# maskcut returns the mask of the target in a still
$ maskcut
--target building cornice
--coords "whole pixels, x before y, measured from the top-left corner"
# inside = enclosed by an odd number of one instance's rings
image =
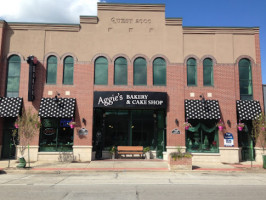
[[[98,22],[98,17],[96,16],[80,16],[80,24],[97,24]]]
[[[182,26],[182,18],[166,18],[165,20],[165,24],[169,26]]]
[[[259,28],[257,27],[183,27],[183,33],[186,34],[255,34],[259,33]]]
[[[0,28],[3,28],[6,22],[4,20],[0,20]]]
[[[53,31],[63,31],[78,32],[80,29],[80,25],[78,24],[57,24],[39,23],[19,23],[12,22],[8,23],[9,28],[13,30],[36,30]]]
[[[98,11],[134,11],[157,12],[165,12],[165,5],[163,4],[132,4],[108,3],[98,3]]]

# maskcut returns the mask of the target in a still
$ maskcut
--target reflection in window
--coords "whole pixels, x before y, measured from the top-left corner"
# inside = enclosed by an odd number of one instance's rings
[[[19,95],[20,76],[20,72],[21,62],[20,57],[16,55],[12,55],[8,60],[8,69],[7,78],[6,95],[8,97],[18,97]]]
[[[197,67],[196,60],[193,58],[191,58],[187,60],[187,85],[190,86],[196,86],[197,84]]]
[[[115,60],[114,74],[115,72],[114,77],[114,84],[117,85],[127,85],[127,60],[124,58],[122,57],[120,57]]]
[[[49,84],[56,84],[57,74],[57,58],[54,56],[50,56],[47,61],[46,83]]]
[[[189,123],[193,126],[186,130],[186,147],[188,152],[207,153],[218,153],[219,151],[219,146],[218,141],[219,143],[218,135],[218,131],[215,120],[189,120]]]
[[[134,62],[134,85],[147,85],[147,64],[145,59],[143,58],[137,58]]]
[[[252,78],[252,69],[250,61],[247,59],[241,59],[239,62],[239,75],[240,93],[240,99],[243,100],[252,100],[253,98]]]
[[[64,65],[63,80],[63,84],[68,85],[73,85],[73,81],[74,67],[74,62],[73,57],[69,56],[64,59]]]
[[[166,63],[164,59],[162,58],[156,58],[153,63],[153,85],[166,85]]]
[[[97,85],[108,85],[108,62],[106,58],[104,57],[100,57],[96,59],[95,64],[95,69],[94,84]]]
[[[203,65],[203,85],[206,86],[213,86],[213,63],[212,59],[208,58],[206,58],[205,60],[204,58]]]
[[[71,121],[71,119],[62,119],[51,118],[47,119],[42,119],[42,122],[39,145],[40,147],[40,151],[49,152],[59,152],[57,151],[65,152],[72,151],[73,141],[73,129],[71,129],[67,123]]]

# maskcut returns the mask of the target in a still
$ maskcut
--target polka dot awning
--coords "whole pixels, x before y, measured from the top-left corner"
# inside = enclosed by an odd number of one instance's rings
[[[216,100],[205,100],[204,104],[202,101],[203,100],[185,100],[185,106],[186,118],[189,119],[220,119],[221,117],[221,115],[218,101]]]
[[[57,98],[59,99],[51,98],[42,98],[41,101],[39,112],[39,116],[42,117],[47,118],[45,117],[62,118],[70,118],[74,117],[75,107],[76,99],[74,98]]]
[[[16,97],[0,97],[0,117],[16,117],[18,116],[21,109],[22,103],[22,98]]]
[[[257,118],[261,113],[262,112],[259,101],[253,100],[238,100],[236,101],[237,107],[237,109],[239,120],[253,120]]]

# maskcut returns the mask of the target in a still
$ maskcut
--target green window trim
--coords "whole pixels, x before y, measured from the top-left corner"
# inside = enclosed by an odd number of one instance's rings
[[[63,84],[66,85],[73,85],[74,71],[74,61],[73,57],[69,56],[68,56],[64,59],[63,76]]]
[[[203,85],[206,86],[212,86],[214,85],[213,81],[214,83],[213,78],[213,63],[212,59],[208,58],[206,58],[205,60],[204,58],[203,65]]]
[[[133,69],[134,73],[133,71],[133,81],[134,85],[147,85],[147,63],[145,59],[143,58],[137,58],[136,60],[135,58]]]
[[[187,61],[187,86],[197,86],[197,64],[195,59],[193,58],[189,58]]]
[[[46,74],[47,72],[46,77],[46,84],[56,84],[57,76],[57,60],[56,56],[50,56],[47,60],[47,69]]]
[[[114,85],[127,85],[128,81],[127,83],[128,76],[127,61],[125,58],[121,57],[120,57],[115,60],[114,75]]]
[[[19,56],[15,55],[12,55],[8,60],[7,78],[6,85],[6,96],[9,97],[18,97],[19,95],[20,77],[21,64],[21,60]]]
[[[240,95],[240,99],[243,100],[252,100],[253,98],[253,92],[252,75],[252,68],[250,60],[249,60],[245,58],[239,61],[239,81]]]
[[[104,57],[100,57],[95,60],[94,81],[94,84],[97,85],[108,85],[108,60]]]
[[[166,74],[166,63],[164,59],[162,58],[156,58],[153,62],[153,85],[158,86],[166,86],[166,81],[167,83],[166,77],[167,79]]]

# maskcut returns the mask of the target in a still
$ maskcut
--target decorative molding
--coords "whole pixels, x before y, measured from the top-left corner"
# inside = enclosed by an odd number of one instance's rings
[[[99,21],[97,16],[80,16],[80,24],[97,24],[98,22]]]
[[[118,4],[112,3],[98,3],[98,11],[136,11],[153,12],[165,12],[165,5],[163,4],[124,4],[116,3]]]
[[[92,63],[94,64],[96,59],[100,57],[105,57],[107,59],[108,63],[108,66],[111,62],[112,63],[111,59],[107,54],[101,53],[96,54],[92,59],[91,62]]]
[[[200,63],[200,60],[196,55],[192,54],[189,55],[187,55],[184,60],[184,64],[186,67],[187,63],[187,60],[191,58],[194,58],[196,60],[197,66],[197,68]]]
[[[244,27],[183,27],[183,34],[254,34],[259,33],[259,28],[257,27],[250,27],[252,28]]]
[[[166,18],[165,20],[165,24],[169,26],[182,26],[182,20],[183,22],[182,18]]]
[[[72,53],[68,52],[70,53],[66,53],[62,55],[60,59],[60,63],[63,64],[64,60],[67,56],[69,56],[73,57],[74,61],[74,65],[75,64],[78,62],[77,56]]]
[[[38,23],[19,23],[11,22],[9,23],[8,24],[9,28],[13,30],[35,30],[52,31],[64,31],[75,32],[79,32],[80,28],[80,25],[78,24],[62,24]]]

